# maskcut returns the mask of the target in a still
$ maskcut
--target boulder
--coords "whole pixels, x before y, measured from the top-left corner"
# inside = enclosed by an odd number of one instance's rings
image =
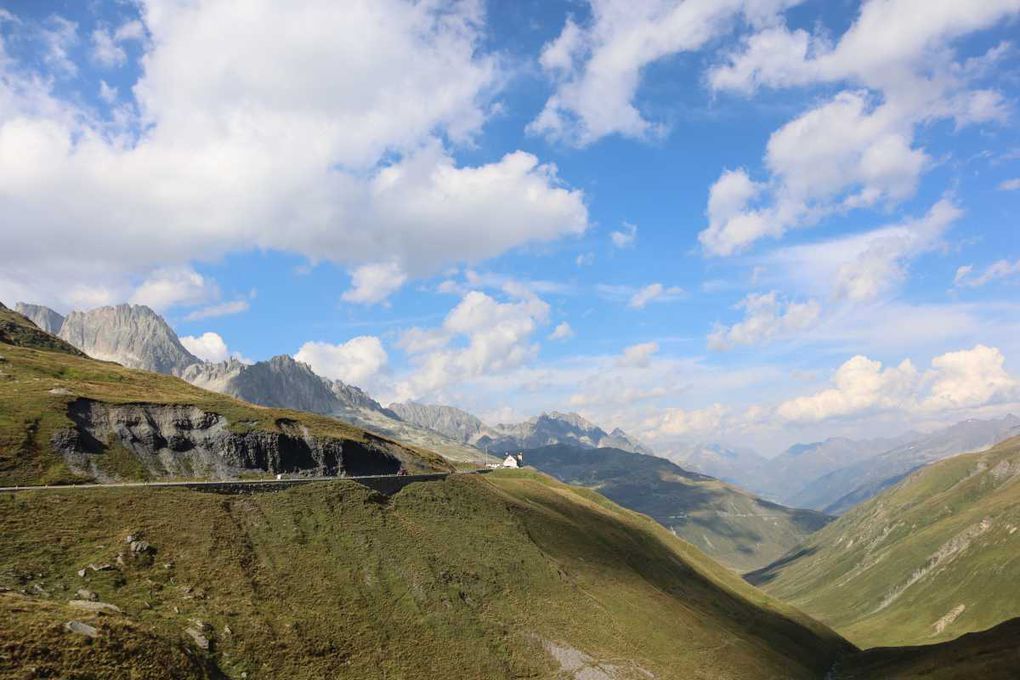
[[[73,620],[65,623],[64,628],[70,632],[86,636],[93,639],[99,636],[98,630],[93,626],[77,621]]]
[[[79,609],[100,613],[122,613],[121,609],[115,605],[109,603],[87,600],[72,600],[68,602],[70,606]]]
[[[93,601],[93,602],[98,600],[98,596],[95,592],[85,589],[79,589],[76,593],[77,597],[81,600],[89,601]]]

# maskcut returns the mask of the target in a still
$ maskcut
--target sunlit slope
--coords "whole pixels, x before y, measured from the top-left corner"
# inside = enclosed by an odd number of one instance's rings
[[[530,450],[525,455],[525,462],[566,482],[592,488],[624,507],[646,514],[717,560],[740,572],[762,567],[789,551],[832,519],[820,512],[794,509],[766,501],[712,477],[688,471],[665,459],[611,448],[588,449],[567,445],[556,445]]]
[[[394,471],[402,464],[413,470],[448,469],[448,464],[436,454],[394,442],[330,418],[293,411],[260,407],[193,386],[177,378],[90,359],[66,343],[42,331],[18,313],[0,308],[0,485],[155,479],[162,477],[215,477],[238,472],[248,464],[252,473],[311,469],[304,442],[327,454],[346,447],[345,461],[335,462],[334,469]]]
[[[1010,439],[984,452],[955,457],[921,469],[896,486],[850,512],[809,539],[799,554],[748,577],[766,590],[826,622],[862,647],[923,644],[954,638],[966,632],[983,630],[1020,614],[1020,472],[1020,438]]]
[[[0,594],[5,615],[0,627],[0,649],[7,658],[0,677],[20,677],[11,669],[34,664],[57,676],[69,676],[109,648],[149,641],[146,654],[124,663],[140,677],[166,677],[141,669],[157,654],[182,664],[176,650],[184,646],[202,667],[232,677],[349,678],[650,678],[820,678],[847,644],[830,631],[748,585],[648,519],[622,509],[598,495],[565,486],[535,473],[512,472],[412,485],[388,500],[352,482],[336,481],[265,494],[229,496],[178,489],[127,489],[75,490],[0,496],[0,585],[17,592]],[[122,610],[122,614],[73,614],[65,605],[83,587]],[[49,644],[55,628],[73,618],[98,630],[96,641],[68,633],[56,652]],[[129,534],[152,547],[135,554],[126,542]],[[200,650],[188,628],[207,639],[209,651]],[[93,572],[88,564],[113,567]]]

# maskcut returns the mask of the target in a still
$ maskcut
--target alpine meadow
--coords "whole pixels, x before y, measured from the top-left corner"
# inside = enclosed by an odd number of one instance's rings
[[[0,680],[321,680],[1020,680],[1020,0],[90,0],[0,0]]]

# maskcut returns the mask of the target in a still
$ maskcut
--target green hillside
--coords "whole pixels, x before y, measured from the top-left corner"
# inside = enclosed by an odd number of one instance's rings
[[[901,483],[855,509],[810,538],[799,552],[749,576],[750,581],[831,625],[861,647],[925,644],[954,638],[966,632],[985,630],[1020,613],[1020,438],[1012,438],[984,452],[959,456],[920,469]]]
[[[0,305],[0,486],[180,477],[216,476],[214,471],[192,465],[200,451],[207,459],[217,451],[204,451],[188,439],[203,427],[191,420],[214,421],[221,430],[220,444],[231,434],[234,454],[247,441],[264,453],[269,439],[277,446],[304,440],[346,449],[348,468],[356,457],[364,469],[390,460],[394,469],[402,464],[413,470],[449,469],[448,463],[434,453],[387,440],[331,418],[299,412],[255,406],[230,397],[197,388],[177,378],[90,359],[62,341],[42,331],[20,315]],[[253,466],[252,473],[299,469],[299,452],[278,451],[278,457]],[[80,450],[88,468],[73,469],[59,445]],[[107,419],[101,441],[94,436],[86,417]],[[161,455],[140,456],[138,451],[150,449]]]
[[[848,645],[822,626],[751,587],[645,517],[622,509],[590,491],[568,487],[541,475],[524,471],[452,477],[442,482],[412,485],[389,499],[350,481],[324,482],[256,495],[224,495],[181,489],[120,488],[9,493],[0,496],[0,591],[0,656],[0,678],[24,677],[14,669],[34,668],[38,676],[78,677],[75,672],[105,664],[140,677],[190,676],[269,678],[510,678],[818,678]],[[98,614],[70,608],[80,589],[92,591],[99,602],[115,605],[122,612]],[[71,620],[95,628],[96,639],[64,629]]]
[[[588,449],[566,445],[557,445],[529,450],[525,455],[525,462],[565,482],[591,488],[623,506],[650,516],[718,561],[740,572],[761,567],[782,556],[832,519],[815,511],[791,509],[759,498],[711,477],[685,470],[665,459],[611,448]]]

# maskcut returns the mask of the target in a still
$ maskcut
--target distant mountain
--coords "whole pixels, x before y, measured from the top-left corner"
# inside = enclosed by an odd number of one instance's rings
[[[410,402],[390,404],[390,408],[404,420],[497,455],[509,452],[563,443],[576,445],[588,448],[611,447],[628,451],[651,454],[651,450],[618,428],[609,433],[575,413],[547,412],[520,423],[488,425],[472,414],[454,407],[438,405],[428,405]]]
[[[55,311],[47,307],[40,305],[28,304],[18,302],[15,310],[30,320],[41,329],[53,335],[58,334],[64,321],[64,317]]]
[[[966,632],[981,631],[1020,614],[1020,437],[1014,437],[982,452],[954,456],[916,470],[899,483],[858,506],[810,538],[800,548],[766,568],[747,576],[749,581],[827,623],[860,647],[928,644],[954,638]],[[949,429],[948,436],[958,436],[974,427],[974,420]],[[961,440],[946,443],[945,450],[956,450]]]
[[[481,434],[489,429],[487,425],[474,415],[455,407],[442,405],[427,405],[414,402],[392,403],[389,408],[399,416],[404,421],[439,433],[454,440],[467,444],[476,441]]]
[[[917,438],[911,441],[832,472],[819,478],[788,499],[792,505],[822,510],[831,514],[840,514],[853,506],[870,498],[892,485],[920,466],[955,455],[981,450],[1020,433],[1020,418],[1010,415],[992,420],[970,419]]]
[[[700,444],[670,451],[664,456],[689,470],[702,473],[742,487],[757,493],[766,493],[768,489],[762,482],[771,462],[750,450],[740,450],[728,448],[718,444]]]
[[[235,360],[214,364],[194,364],[181,373],[184,379],[200,387],[227,394],[260,405],[290,408],[337,417],[369,430],[438,452],[452,460],[484,463],[491,459],[482,451],[433,431],[402,420],[398,414],[382,406],[360,388],[318,376],[309,366],[286,355],[280,355],[269,360],[247,365]]]
[[[763,500],[709,476],[690,472],[665,459],[611,448],[587,448],[579,446],[560,444],[524,451],[524,462],[565,482],[592,488],[622,506],[648,515],[673,532],[733,569],[743,571],[758,568],[780,557],[832,519],[818,512],[792,509]]]
[[[115,306],[102,307],[83,312],[74,310],[64,320],[57,335],[93,358],[116,362],[124,366],[180,376],[186,367],[201,361],[183,346],[170,326],[155,312],[147,306],[122,304]]]

